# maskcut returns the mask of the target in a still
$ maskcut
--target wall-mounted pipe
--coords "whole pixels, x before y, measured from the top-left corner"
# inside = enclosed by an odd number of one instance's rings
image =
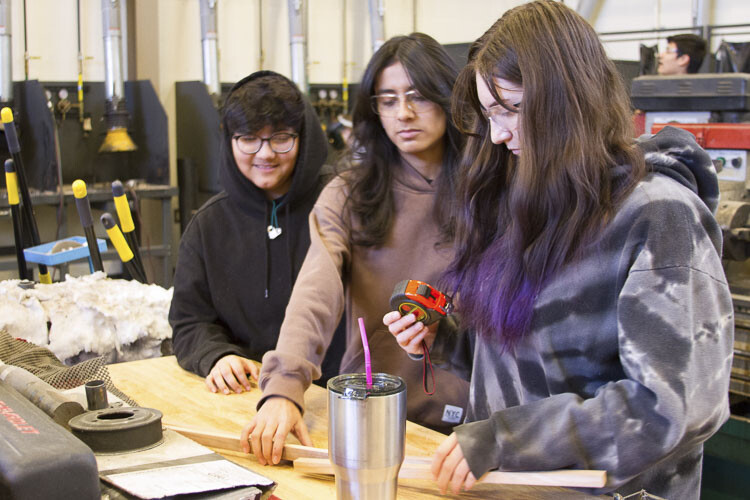
[[[129,57],[128,42],[129,38],[128,27],[128,0],[120,0],[120,51],[121,71],[121,75],[123,75],[123,80],[127,80],[129,74]]]
[[[342,57],[343,61],[342,70],[342,92],[343,112],[348,114],[349,102],[349,67],[347,47],[348,46],[347,17],[348,17],[347,10],[347,0],[342,0]]]
[[[258,64],[259,70],[263,70],[265,58],[263,42],[263,0],[258,0],[258,51],[259,49],[258,56]]]
[[[593,25],[595,20],[596,16],[600,10],[604,0],[579,0],[578,6],[576,8],[577,13],[579,14],[591,24]]]
[[[219,74],[218,60],[219,58],[218,50],[217,5],[217,0],[200,0],[201,37],[202,43],[203,69],[203,80],[208,89],[209,94],[213,96],[219,96],[221,92]]]
[[[0,0],[0,102],[7,103],[13,100],[12,60],[11,43],[11,0]]]
[[[710,17],[709,13],[710,3],[705,0],[693,0],[692,9],[692,23],[695,28],[700,31],[699,35],[706,39],[709,39],[709,32],[708,27],[710,23]],[[706,48],[710,53],[710,46]]]
[[[384,0],[368,0],[370,18],[372,47],[374,53],[385,43],[384,22],[385,9],[384,4]]]
[[[104,50],[106,111],[104,118],[107,125],[107,134],[98,152],[119,152],[132,151],[137,148],[127,133],[128,114],[125,107],[123,70],[122,61],[122,16],[121,11],[124,7],[121,0],[101,0],[102,11]]]
[[[306,55],[305,16],[305,8],[303,0],[288,0],[288,9],[290,40],[292,79],[303,93],[307,95],[308,89]]]
[[[121,4],[120,0],[101,0],[102,10],[104,50],[105,74],[105,95],[108,101],[112,101],[116,104],[119,100],[124,99],[122,65],[122,49],[121,16],[120,14]]]

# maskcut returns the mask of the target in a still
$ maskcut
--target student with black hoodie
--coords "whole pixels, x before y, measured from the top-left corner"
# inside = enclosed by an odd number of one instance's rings
[[[308,216],[325,182],[324,164],[327,154],[327,141],[314,110],[292,81],[272,71],[259,71],[237,82],[230,92],[222,110],[223,160],[219,174],[223,190],[199,209],[186,228],[180,244],[169,320],[173,330],[173,347],[180,366],[206,378],[206,385],[211,392],[238,393],[251,388],[247,374],[257,380],[259,371],[250,359],[260,360],[265,352],[274,348],[294,282],[310,243]],[[341,352],[334,341],[327,359],[323,377],[337,374]]]

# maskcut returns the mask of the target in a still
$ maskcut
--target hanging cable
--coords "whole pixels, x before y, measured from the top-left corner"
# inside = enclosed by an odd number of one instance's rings
[[[83,59],[81,39],[81,33],[82,29],[81,24],[80,0],[77,0],[77,33],[78,55],[78,78],[77,91],[78,99],[79,121],[83,126],[84,120],[84,112],[83,89]]]

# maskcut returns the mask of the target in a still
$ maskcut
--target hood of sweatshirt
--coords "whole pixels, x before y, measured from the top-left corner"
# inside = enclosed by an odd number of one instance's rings
[[[693,135],[686,130],[667,126],[655,135],[644,135],[638,138],[637,142],[645,154],[645,159],[651,171],[670,177],[697,194],[706,205],[711,212],[715,214],[719,201],[719,187],[717,173],[710,156],[697,143]]]
[[[328,143],[317,115],[307,98],[303,95],[305,110],[302,128],[299,132],[299,148],[289,192],[279,202],[279,206],[286,205],[285,210],[291,210],[308,200],[312,196],[317,196],[319,189],[319,177],[320,171],[326,160]],[[265,193],[241,173],[234,160],[230,144],[222,141],[222,158],[219,174],[220,183],[230,199],[244,210],[265,212],[268,204]],[[257,71],[237,82],[230,91],[229,95],[252,80],[269,75],[283,76],[271,71]]]

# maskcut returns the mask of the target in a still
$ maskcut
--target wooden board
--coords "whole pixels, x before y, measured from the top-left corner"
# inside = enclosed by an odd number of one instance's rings
[[[243,427],[255,413],[255,408],[261,394],[257,386],[247,393],[226,395],[211,393],[206,389],[203,378],[182,370],[173,356],[109,365],[110,375],[115,385],[142,406],[159,409],[164,414],[163,421],[167,424],[208,432],[219,431],[229,436],[239,436]],[[254,457],[218,446],[208,446],[229,459],[277,482],[278,486],[274,493],[281,500],[336,498],[335,482],[329,477],[304,475],[294,471],[291,462],[275,466],[260,466]],[[399,482],[398,499],[464,498],[469,499],[503,498],[524,499],[579,499],[586,496],[576,491],[555,487],[518,486],[481,484],[459,496],[441,495],[434,482],[417,479],[404,479]],[[305,394],[305,420],[315,447],[327,449],[327,402],[325,389],[313,385]],[[406,455],[429,458],[446,436],[407,421]],[[288,442],[298,444],[291,435]]]

